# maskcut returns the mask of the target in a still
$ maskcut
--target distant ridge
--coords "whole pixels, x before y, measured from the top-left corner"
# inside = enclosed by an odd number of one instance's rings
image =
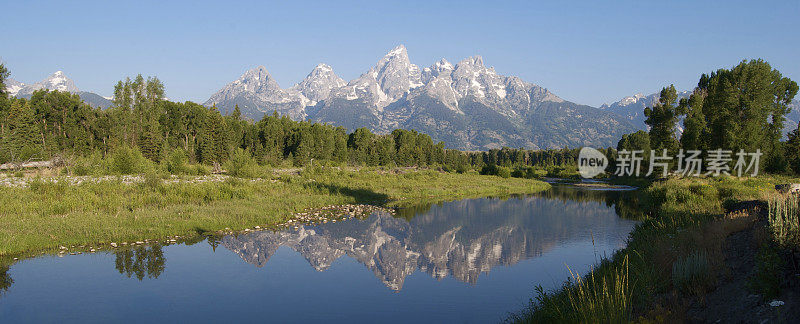
[[[8,79],[6,83],[6,89],[11,97],[26,98],[30,98],[35,91],[43,89],[74,93],[79,95],[80,98],[89,105],[103,109],[109,108],[112,104],[111,100],[94,93],[81,91],[76,87],[74,82],[65,75],[63,71],[57,71],[41,81],[28,85],[17,81],[13,79]]]

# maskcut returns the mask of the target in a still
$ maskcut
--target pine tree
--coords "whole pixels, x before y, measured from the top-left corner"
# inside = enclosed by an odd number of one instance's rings
[[[10,75],[10,73],[7,69],[3,64],[0,64],[0,100],[6,99],[8,94],[6,88],[5,82]]]
[[[644,122],[650,126],[650,144],[653,149],[659,152],[665,148],[670,152],[676,152],[679,146],[679,143],[676,137],[678,114],[675,105],[677,94],[674,85],[670,86],[662,89],[658,103],[652,107],[645,108],[644,114],[647,118]]]
[[[34,113],[27,100],[13,100],[9,111],[7,128],[3,135],[2,152],[6,161],[19,162],[34,159],[44,158],[43,154],[42,135],[36,127],[34,121]]]
[[[146,119],[144,124],[138,141],[140,150],[143,156],[153,161],[158,162],[162,158],[161,150],[164,145],[159,123],[152,117]]]
[[[679,108],[680,114],[685,115],[684,122],[684,130],[681,136],[680,141],[681,147],[685,150],[701,150],[708,149],[701,140],[707,131],[706,121],[703,112],[703,104],[705,93],[701,90],[697,90],[687,99],[682,99]]]

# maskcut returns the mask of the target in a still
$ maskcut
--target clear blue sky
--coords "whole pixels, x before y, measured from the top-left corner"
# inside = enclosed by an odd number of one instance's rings
[[[211,94],[253,66],[264,65],[284,88],[301,80],[319,62],[328,63],[347,81],[366,71],[391,48],[405,43],[412,62],[424,67],[443,57],[453,62],[478,54],[501,74],[514,75],[547,88],[567,100],[598,106],[638,92],[651,93],[672,82],[680,89],[692,89],[701,73],[732,66],[745,58],[764,58],[791,79],[800,80],[800,1],[621,1],[551,2],[439,1],[355,2],[333,1],[278,3],[205,1],[4,1],[0,27],[0,59],[12,72],[12,77],[26,83],[37,82],[56,70],[63,70],[80,89],[110,96],[115,81],[138,73],[158,76],[165,84],[169,99],[204,102]]]

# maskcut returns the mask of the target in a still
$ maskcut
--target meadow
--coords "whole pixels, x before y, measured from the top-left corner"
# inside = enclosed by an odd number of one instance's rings
[[[10,255],[65,246],[159,239],[169,236],[190,236],[227,229],[237,230],[280,223],[301,210],[339,204],[367,204],[394,207],[474,197],[532,193],[548,189],[549,185],[541,181],[480,175],[474,172],[461,174],[424,169],[364,168],[321,167],[317,166],[285,172],[273,172],[266,168],[259,168],[257,177],[226,177],[224,181],[192,182],[193,176],[183,175],[183,181],[168,183],[163,179],[170,178],[166,172],[147,171],[137,183],[124,183],[121,176],[111,176],[110,180],[69,184],[69,175],[44,178],[27,175],[28,185],[24,187],[0,186],[0,255]]]

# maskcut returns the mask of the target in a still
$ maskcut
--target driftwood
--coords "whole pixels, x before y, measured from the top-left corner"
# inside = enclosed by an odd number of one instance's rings
[[[25,161],[14,161],[4,164],[0,164],[0,170],[19,170],[29,168],[49,168],[60,167],[65,166],[65,160],[60,156],[54,156],[51,160],[45,161],[33,161],[29,160]]]
[[[34,161],[19,163],[10,163],[0,164],[0,170],[9,170],[29,168],[50,168],[57,164],[52,161]]]

